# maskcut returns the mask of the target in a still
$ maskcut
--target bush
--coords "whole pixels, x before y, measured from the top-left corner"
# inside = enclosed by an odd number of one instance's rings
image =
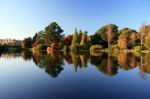
[[[117,51],[119,49],[117,43],[116,45],[112,45],[110,49],[112,51]]]
[[[90,48],[90,54],[93,56],[101,56],[103,54],[101,52],[97,52],[99,51],[103,48],[102,47],[101,45],[92,45]]]
[[[133,51],[136,52],[140,52],[142,50],[142,46],[137,46],[135,47],[134,47]]]
[[[90,52],[93,51],[97,51],[102,49],[102,46],[100,45],[92,45],[90,48]]]

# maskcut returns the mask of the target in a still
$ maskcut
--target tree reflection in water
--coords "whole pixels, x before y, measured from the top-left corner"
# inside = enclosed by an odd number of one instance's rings
[[[137,53],[139,54],[123,52],[113,53],[102,53],[98,55],[100,56],[93,56],[89,54],[85,53],[76,54],[74,53],[69,53],[64,55],[61,53],[57,53],[59,52],[49,54],[45,53],[36,52],[36,53],[23,52],[21,53],[2,53],[0,54],[0,58],[11,59],[18,58],[16,57],[21,57],[26,61],[31,61],[32,58],[34,62],[38,67],[39,67],[45,70],[45,72],[49,74],[52,77],[57,77],[64,68],[64,66],[67,66],[67,64],[72,64],[72,65],[76,72],[79,70],[77,69],[86,68],[89,66],[94,66],[98,69],[97,70],[109,76],[112,76],[117,74],[119,69],[124,70],[131,70],[135,68],[139,68],[139,72],[140,76],[144,79],[146,79],[146,74],[150,74],[150,53]],[[91,63],[92,65],[90,65]]]
[[[23,51],[21,54],[22,58],[27,61],[30,60],[32,60],[32,53],[28,51]]]
[[[118,64],[116,58],[117,57],[110,56],[110,53],[104,53],[100,56],[91,56],[91,62],[90,60],[91,64],[92,64],[97,67],[97,69],[101,72],[110,76],[112,76],[116,74],[117,74],[118,67],[117,69]]]
[[[62,55],[60,55],[60,53],[47,54],[41,53],[37,52],[39,53],[33,53],[33,60],[35,64],[41,68],[44,68],[45,69],[45,73],[46,72],[52,77],[57,77],[58,75],[63,69],[64,62],[63,61]]]

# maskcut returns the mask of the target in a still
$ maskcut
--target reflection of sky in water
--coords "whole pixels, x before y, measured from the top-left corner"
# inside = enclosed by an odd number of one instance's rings
[[[149,92],[150,90],[150,85],[149,87],[150,79],[150,75],[147,74],[146,77],[148,79],[141,79],[140,75],[140,71],[139,67],[134,68],[129,70],[126,70],[118,69],[118,74],[117,74],[113,76],[109,76],[99,71],[95,66],[88,63],[88,67],[79,69],[79,67],[77,72],[76,73],[74,68],[72,64],[66,64],[66,65],[62,67],[64,68],[56,78],[53,78],[45,72],[45,70],[37,67],[32,60],[24,61],[21,57],[17,57],[17,58],[8,59],[4,58],[0,58],[0,98],[29,98],[27,99],[34,98],[53,98],[51,99],[60,98],[93,98],[110,98],[114,99],[119,98],[140,98],[144,99],[146,98],[150,98]]]

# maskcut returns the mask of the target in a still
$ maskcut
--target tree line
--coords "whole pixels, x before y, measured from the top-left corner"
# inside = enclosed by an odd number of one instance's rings
[[[26,38],[23,40],[23,44],[22,44],[24,48],[29,48],[33,47],[35,51],[36,50],[44,50],[46,49],[51,52],[58,50],[67,51],[73,51],[75,52],[80,51],[84,51],[89,50],[93,48],[95,50],[106,49],[107,51],[122,50],[132,50],[137,51],[146,50],[150,50],[150,25],[144,24],[143,24],[139,30],[140,31],[133,30],[135,29],[126,28],[118,29],[118,26],[114,24],[109,24],[99,28],[93,35],[88,35],[88,32],[86,31],[79,30],[79,32],[76,28],[73,34],[65,35],[63,34],[63,30],[56,22],[52,22],[52,23],[45,27],[44,30],[42,30],[37,33],[32,37]]]

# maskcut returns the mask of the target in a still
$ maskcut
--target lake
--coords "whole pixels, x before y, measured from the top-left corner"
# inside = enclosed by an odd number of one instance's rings
[[[101,53],[97,56],[93,56],[87,53],[75,54],[71,53],[63,55],[62,53],[55,53],[51,54],[41,53],[29,53],[23,52],[21,53],[1,53],[0,56],[0,99],[101,99],[99,98],[108,99],[123,99],[132,98],[140,99],[138,98],[145,99],[150,99],[150,54],[132,53]]]

